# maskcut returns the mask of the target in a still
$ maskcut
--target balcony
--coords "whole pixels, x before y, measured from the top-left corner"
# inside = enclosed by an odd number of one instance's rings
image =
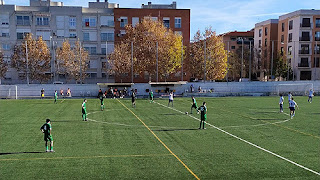
[[[299,50],[299,54],[309,54],[309,50]]]
[[[310,23],[300,23],[300,27],[303,28],[311,28],[312,27],[312,23],[308,22]]]
[[[305,63],[298,63],[298,67],[305,68],[309,68],[309,63],[307,62],[303,62]]]
[[[310,36],[303,36],[298,39],[301,41],[310,41]]]
[[[315,37],[315,41],[320,41],[320,37]]]
[[[314,50],[314,54],[320,54],[320,50]]]

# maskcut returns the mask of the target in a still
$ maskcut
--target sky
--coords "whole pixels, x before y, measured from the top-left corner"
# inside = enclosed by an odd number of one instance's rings
[[[278,19],[280,15],[292,12],[301,9],[320,9],[320,5],[319,0],[176,0],[178,9],[191,9],[191,38],[198,30],[203,31],[207,28],[210,27],[219,34],[231,31],[246,31],[254,28],[256,23],[269,19]],[[108,0],[111,3],[116,3],[120,4],[120,8],[140,8],[142,4],[146,4],[150,1],[154,4],[171,4],[173,0]],[[89,2],[95,2],[95,0],[53,0],[56,1],[62,1],[65,6],[80,6],[87,7]],[[29,6],[29,0],[4,0],[6,4],[13,4],[23,6]]]

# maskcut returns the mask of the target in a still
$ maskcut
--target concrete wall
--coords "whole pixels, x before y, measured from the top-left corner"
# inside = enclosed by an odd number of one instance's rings
[[[279,84],[290,84],[291,89],[297,87],[297,89],[305,86],[307,91],[311,84],[313,84],[314,91],[316,94],[320,94],[320,81],[289,81],[267,82],[261,82],[230,82],[228,83],[224,82],[202,83],[198,82],[196,83],[188,83],[184,85],[164,86],[151,87],[151,85],[147,83],[143,83],[135,84],[130,88],[128,88],[129,92],[132,89],[137,89],[138,95],[143,96],[149,95],[146,89],[152,89],[156,96],[160,95],[164,95],[166,93],[155,93],[159,90],[165,90],[167,87],[171,90],[175,90],[175,95],[182,95],[209,96],[248,95],[273,95],[277,94],[277,88]],[[18,97],[40,97],[40,91],[43,87],[45,91],[45,96],[49,97],[53,96],[55,89],[59,93],[62,88],[66,94],[67,88],[71,88],[72,96],[75,97],[93,97],[97,96],[98,91],[100,88],[104,91],[107,89],[104,87],[100,87],[97,85],[88,85],[66,84],[57,85],[51,84],[33,84],[29,85],[23,84],[18,84]],[[12,94],[12,90],[16,89],[11,86],[0,85],[0,90],[2,98],[6,93],[10,86]],[[203,91],[202,93],[196,93],[192,94],[190,91],[190,85],[193,85],[196,92],[197,92],[199,85]],[[209,93],[209,89],[214,89],[214,93]],[[117,89],[121,90],[124,88],[119,88]],[[295,84],[296,86],[291,85]]]

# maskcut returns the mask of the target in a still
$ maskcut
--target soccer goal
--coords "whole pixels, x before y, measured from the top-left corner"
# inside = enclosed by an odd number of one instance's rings
[[[293,95],[308,95],[310,89],[313,89],[313,84],[311,83],[299,83],[295,84],[280,84],[276,86],[277,95],[283,94],[281,95],[287,95],[290,91],[292,94]]]
[[[18,87],[15,85],[0,85],[0,99],[18,99]]]

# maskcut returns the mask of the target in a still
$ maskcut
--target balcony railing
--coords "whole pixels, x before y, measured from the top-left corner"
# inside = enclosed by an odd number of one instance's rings
[[[320,37],[315,37],[315,41],[320,41]]]
[[[310,37],[308,36],[303,36],[299,38],[301,42],[302,41],[310,41]]]
[[[309,50],[299,50],[299,54],[309,54]]]
[[[309,67],[309,63],[298,63],[298,67]]]
[[[314,50],[314,54],[320,54],[320,50]]]
[[[301,22],[300,27],[307,27],[311,28],[312,27],[312,23],[302,23]]]

